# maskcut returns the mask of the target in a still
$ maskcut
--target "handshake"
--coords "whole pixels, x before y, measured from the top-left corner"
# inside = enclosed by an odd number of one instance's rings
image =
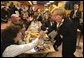
[[[39,33],[38,38],[42,38],[47,32],[48,31],[42,31],[42,29]]]

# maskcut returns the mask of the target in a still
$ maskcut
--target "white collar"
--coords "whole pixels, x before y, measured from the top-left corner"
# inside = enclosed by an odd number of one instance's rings
[[[57,21],[57,27],[59,27],[63,24],[64,20],[63,18],[61,22],[62,23],[58,23]]]
[[[62,19],[62,24],[64,21],[64,19]]]
[[[74,10],[74,12],[77,12],[77,10]]]

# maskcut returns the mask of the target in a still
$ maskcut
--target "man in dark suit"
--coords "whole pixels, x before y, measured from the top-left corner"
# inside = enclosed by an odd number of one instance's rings
[[[45,30],[49,31],[46,33],[48,34],[54,30],[56,29],[56,23],[50,19],[48,20],[44,23],[43,24],[41,27],[41,29],[45,31]]]
[[[79,10],[79,5],[78,4],[74,4],[74,9],[71,11],[70,16],[71,19],[73,23],[76,35],[75,33],[75,35],[77,40],[77,29],[79,29],[80,31],[81,26],[80,28],[81,24],[80,24],[81,12]]]
[[[45,18],[42,22],[41,30],[46,31],[48,32],[46,32],[50,39],[51,41],[51,37],[50,33],[51,33],[55,30],[56,32],[57,26],[56,28],[57,23],[50,18],[46,19]],[[60,43],[59,45],[60,42],[55,41],[58,39],[54,39],[55,43],[58,43],[55,45],[56,44],[53,45],[55,50],[58,51],[58,48],[55,46],[58,45],[59,47]],[[57,37],[59,36],[54,36]],[[52,35],[53,35],[53,34],[52,33]],[[59,41],[60,41],[60,40],[59,39]],[[54,43],[54,42],[53,41],[53,43]]]
[[[76,34],[74,28],[73,22],[71,21],[67,18],[63,18],[65,13],[64,9],[58,8],[57,8],[53,11],[52,16],[53,20],[54,19],[58,26],[59,23],[58,30],[57,31],[59,35],[63,42],[62,51],[62,56],[65,57],[74,57],[74,53],[76,49],[76,35],[75,37]]]
[[[56,29],[56,23],[52,20],[49,12],[45,12],[43,16],[42,25],[43,23],[42,28],[43,30],[47,30],[48,31],[47,34],[48,34],[52,31]]]
[[[74,4],[74,8],[71,12],[70,15],[70,17],[74,24],[73,24],[77,30],[78,27],[79,28],[80,23],[81,13],[79,10],[79,5],[78,4]]]

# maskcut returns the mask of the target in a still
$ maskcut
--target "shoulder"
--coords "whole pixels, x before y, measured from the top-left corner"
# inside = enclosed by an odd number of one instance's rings
[[[81,13],[80,9],[79,11],[78,9],[78,13]]]
[[[71,10],[71,12],[74,12],[74,10]]]
[[[72,26],[73,22],[67,18],[64,19],[65,26],[69,27]]]

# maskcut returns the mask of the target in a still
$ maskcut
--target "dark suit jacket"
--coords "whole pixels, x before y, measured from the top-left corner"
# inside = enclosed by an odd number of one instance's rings
[[[41,29],[45,31],[47,29],[48,32],[47,34],[49,34],[51,31],[56,30],[56,22],[53,21],[51,26],[50,20],[47,20],[47,21],[43,22],[43,25],[41,27]],[[47,28],[48,28],[48,29]]]
[[[42,19],[43,19],[41,15],[40,15],[37,20],[41,22],[42,24]]]
[[[69,20],[66,18],[65,18],[63,23],[59,28],[58,33],[62,35],[63,35],[63,43],[62,50],[63,52],[61,53],[65,54],[70,53],[74,53],[76,49],[76,34],[77,34],[74,29],[73,22]]]
[[[81,16],[81,12],[78,10],[77,9],[76,16],[77,17],[72,18],[74,13],[74,10],[72,10],[70,14],[70,16],[71,20],[75,23],[73,24],[77,30],[78,26],[79,27],[80,20]]]

